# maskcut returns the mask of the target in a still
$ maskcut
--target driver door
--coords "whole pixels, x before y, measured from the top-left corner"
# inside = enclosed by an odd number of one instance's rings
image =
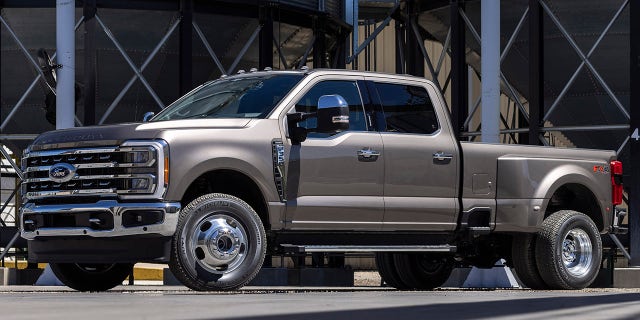
[[[352,230],[381,230],[384,208],[383,196],[384,176],[384,161],[381,135],[370,126],[365,108],[368,95],[363,87],[358,85],[359,77],[346,78],[342,75],[339,79],[322,78],[308,85],[309,89],[300,94],[291,110],[298,112],[314,112],[317,108],[318,98],[323,95],[337,94],[343,97],[349,105],[349,130],[337,133],[316,133],[311,129],[306,140],[297,145],[289,143],[289,161],[287,177],[287,196],[286,217],[287,227],[291,229]],[[312,118],[298,124],[299,127],[314,128],[317,120]]]

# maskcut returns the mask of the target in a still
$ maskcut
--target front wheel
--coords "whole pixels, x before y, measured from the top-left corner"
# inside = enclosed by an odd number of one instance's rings
[[[191,289],[200,291],[223,290],[232,290],[240,288],[252,280],[259,271],[263,263],[266,252],[266,241],[265,231],[259,216],[247,203],[240,199],[229,195],[213,193],[201,196],[190,203],[181,211],[176,232],[173,239],[171,257],[169,267],[178,280]]]
[[[108,290],[120,284],[130,275],[133,265],[127,263],[105,264],[90,264],[68,263],[50,263],[51,270],[62,283],[73,289],[80,291],[103,291]]]
[[[536,242],[536,262],[540,275],[548,286],[554,289],[582,289],[590,285],[598,275],[602,256],[602,244],[599,232],[593,221],[587,216],[579,212],[568,210],[563,210],[554,213],[545,219],[538,234]]]

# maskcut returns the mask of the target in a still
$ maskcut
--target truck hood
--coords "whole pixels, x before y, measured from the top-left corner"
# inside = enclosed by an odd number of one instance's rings
[[[89,147],[97,146],[118,145],[127,140],[154,139],[158,137],[161,132],[169,130],[192,129],[202,128],[211,129],[221,128],[238,129],[246,127],[252,119],[192,119],[188,120],[181,120],[143,123],[130,123],[111,125],[82,127],[51,131],[43,133],[36,138],[30,147],[32,151],[40,150],[66,148]]]

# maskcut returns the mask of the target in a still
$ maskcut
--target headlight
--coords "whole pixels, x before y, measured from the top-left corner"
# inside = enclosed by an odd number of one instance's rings
[[[132,179],[131,180],[131,189],[138,190],[144,190],[148,188],[149,188],[149,180],[145,178],[134,178]]]

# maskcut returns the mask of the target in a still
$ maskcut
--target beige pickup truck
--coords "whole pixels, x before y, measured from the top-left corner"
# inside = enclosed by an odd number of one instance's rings
[[[604,151],[462,142],[455,138],[443,97],[430,80],[409,76],[339,70],[251,71],[205,83],[145,122],[60,130],[41,134],[25,152],[22,164],[26,177],[22,185],[21,235],[28,240],[30,262],[49,262],[58,278],[75,290],[108,290],[124,281],[136,261],[168,263],[178,280],[194,290],[234,290],[248,283],[260,270],[266,255],[293,252],[374,252],[379,272],[385,282],[399,289],[431,289],[443,284],[455,265],[489,267],[502,257],[515,269],[520,279],[530,288],[577,289],[590,285],[599,271],[602,253],[601,233],[616,232],[621,217],[614,207],[622,202],[621,165],[613,151]]]

